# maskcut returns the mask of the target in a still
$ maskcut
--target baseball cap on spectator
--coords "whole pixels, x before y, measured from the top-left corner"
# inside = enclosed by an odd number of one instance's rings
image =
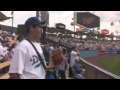
[[[25,28],[28,29],[29,29],[30,26],[41,25],[45,24],[47,22],[45,21],[41,21],[36,17],[31,17],[27,19],[25,23]]]

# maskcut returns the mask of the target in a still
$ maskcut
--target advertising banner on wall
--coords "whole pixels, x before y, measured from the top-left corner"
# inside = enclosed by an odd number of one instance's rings
[[[117,54],[120,54],[120,50],[117,50]]]
[[[99,34],[101,33],[97,30],[94,30],[94,34]]]
[[[85,33],[89,33],[91,31],[88,29],[83,29],[84,34]]]
[[[98,52],[99,56],[105,56],[106,55],[106,51],[105,50],[101,50]]]
[[[76,32],[83,32],[83,29],[81,28],[76,28]]]
[[[116,55],[116,51],[114,50],[107,50],[107,54],[108,56],[112,55]]]
[[[106,35],[109,34],[109,30],[105,29],[100,31],[102,32],[101,33]]]
[[[90,30],[90,33],[94,33],[94,30]]]

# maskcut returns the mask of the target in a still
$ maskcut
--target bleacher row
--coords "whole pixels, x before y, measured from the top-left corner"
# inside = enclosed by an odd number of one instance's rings
[[[7,61],[3,63],[0,63],[0,69],[2,69],[10,65],[11,63],[11,61]],[[0,79],[9,79],[10,78],[8,73],[9,72],[5,73],[1,75],[0,74]]]
[[[2,71],[2,69],[3,69],[10,66],[11,62],[10,58],[9,60],[5,60],[5,62],[1,63],[0,64],[0,71]],[[10,77],[8,72],[0,72],[0,79],[9,79]],[[8,33],[8,36],[7,37],[9,41],[9,46],[10,46],[16,42],[16,41],[17,35],[13,41],[11,33],[9,36],[9,33],[7,32],[5,33]],[[0,29],[0,35],[2,35],[3,30],[2,32]],[[9,49],[9,48],[8,47],[8,49]]]

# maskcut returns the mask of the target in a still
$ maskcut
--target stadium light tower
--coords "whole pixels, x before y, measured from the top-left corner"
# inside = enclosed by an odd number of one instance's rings
[[[36,17],[38,17],[41,21],[41,15],[40,11],[36,11]]]
[[[74,12],[73,18],[74,24],[74,33],[75,31],[75,10]],[[75,38],[75,33],[74,36]]]
[[[11,12],[12,18],[12,33],[14,33],[13,29],[14,25],[14,11]]]
[[[47,11],[36,11],[36,17],[38,17],[40,21],[46,21],[46,22],[43,26],[43,30],[44,28],[43,33],[41,39],[43,41],[45,41],[46,37],[46,31],[49,25],[49,12]]]

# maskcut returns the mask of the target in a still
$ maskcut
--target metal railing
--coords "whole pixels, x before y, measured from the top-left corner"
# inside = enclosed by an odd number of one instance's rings
[[[84,65],[85,71],[85,78],[88,79],[120,79],[120,76],[118,76],[103,69],[88,62],[84,59],[80,57],[79,57],[81,61],[82,65]],[[71,47],[63,44],[60,44],[65,47],[66,47],[69,52],[71,49]],[[53,41],[52,39],[51,41]],[[88,55],[88,54],[87,53],[87,55]]]
[[[85,78],[88,79],[120,79],[120,76],[118,76],[107,71],[103,69],[88,62],[80,57],[81,62],[84,66],[85,70]]]

